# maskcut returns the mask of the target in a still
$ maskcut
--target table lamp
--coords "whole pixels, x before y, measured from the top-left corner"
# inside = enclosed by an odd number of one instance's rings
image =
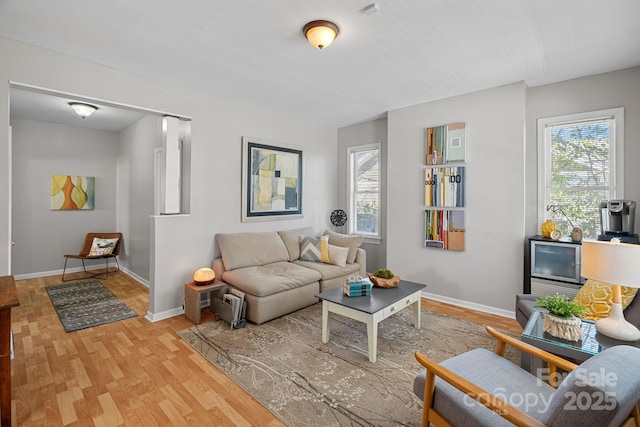
[[[619,239],[614,238],[610,242],[600,241],[582,241],[582,254],[581,275],[586,278],[612,284],[613,298],[609,317],[596,321],[596,329],[601,333],[612,338],[625,341],[633,341],[640,340],[640,331],[633,325],[624,319],[620,285],[631,287],[640,288],[640,245],[620,243]]]

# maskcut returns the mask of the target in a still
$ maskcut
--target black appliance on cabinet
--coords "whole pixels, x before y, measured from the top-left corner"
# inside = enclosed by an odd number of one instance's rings
[[[640,244],[638,234],[634,234],[634,226],[636,206],[636,202],[629,200],[603,200],[598,205],[600,216],[601,234],[597,236],[599,241],[609,241],[613,238],[617,238],[624,243]]]

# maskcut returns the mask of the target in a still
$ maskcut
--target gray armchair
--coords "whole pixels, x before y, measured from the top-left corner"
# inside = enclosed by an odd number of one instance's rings
[[[414,383],[414,393],[424,400],[422,425],[449,426],[556,426],[619,426],[626,422],[640,427],[640,415],[637,404],[640,397],[640,370],[636,369],[640,357],[640,349],[629,346],[616,346],[599,353],[578,366],[570,362],[487,327],[487,331],[497,339],[496,353],[483,349],[477,349],[458,355],[439,364],[416,351],[416,359],[427,369],[416,376]],[[503,357],[506,343],[522,351],[526,351],[548,363],[550,384],[543,381]],[[562,379],[556,389],[555,377]]]

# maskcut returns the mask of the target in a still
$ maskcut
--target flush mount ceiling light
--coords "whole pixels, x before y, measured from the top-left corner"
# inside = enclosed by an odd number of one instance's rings
[[[339,29],[337,25],[332,22],[324,20],[318,20],[307,23],[303,28],[303,33],[311,45],[319,49],[322,49],[330,45],[339,34]]]
[[[69,105],[78,115],[84,119],[84,118],[88,117],[95,112],[98,108],[95,106],[89,104],[77,102],[70,102]]]

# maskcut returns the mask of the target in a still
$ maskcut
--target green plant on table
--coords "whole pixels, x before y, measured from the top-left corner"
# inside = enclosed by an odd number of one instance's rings
[[[394,275],[390,270],[386,269],[377,269],[372,275],[379,278],[387,279],[391,279],[395,276]]]
[[[535,306],[546,309],[551,314],[566,319],[574,317],[572,316],[581,317],[586,311],[586,307],[583,305],[575,302],[567,296],[556,293],[555,295],[544,296],[536,300]]]

